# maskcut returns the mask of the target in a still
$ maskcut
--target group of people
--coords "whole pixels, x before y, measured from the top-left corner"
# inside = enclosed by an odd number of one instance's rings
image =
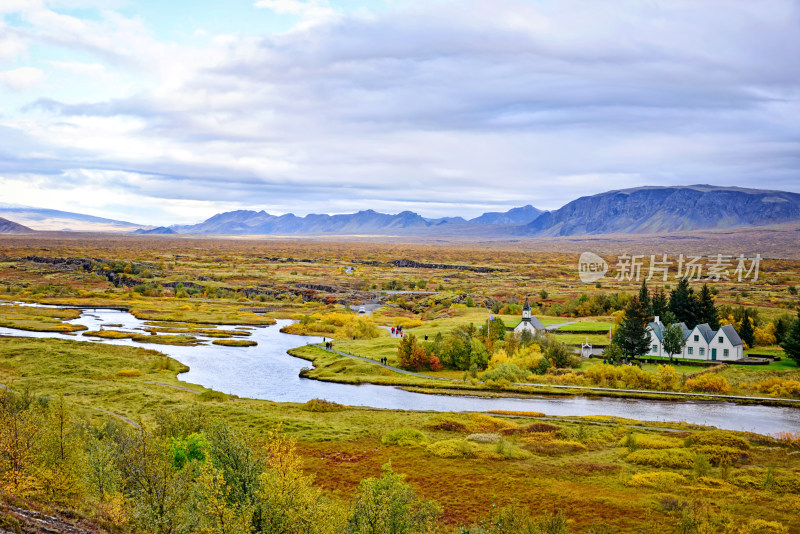
[[[332,350],[333,348],[333,340],[327,341],[326,338],[323,338],[323,340],[325,344],[325,348],[328,350]]]
[[[403,331],[402,326],[399,326],[395,327],[391,327],[391,333],[392,335],[396,335],[399,337],[403,337],[404,335]]]
[[[380,363],[384,365],[388,365],[388,359],[387,357],[383,357],[381,358],[380,359]]]

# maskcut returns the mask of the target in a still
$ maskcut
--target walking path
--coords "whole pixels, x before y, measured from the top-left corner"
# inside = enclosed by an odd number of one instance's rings
[[[581,391],[589,393],[594,392],[616,392],[640,394],[650,394],[665,395],[680,398],[698,398],[728,401],[736,400],[759,401],[779,401],[800,404],[800,400],[784,398],[739,396],[702,393],[695,393],[647,390],[625,389],[585,386],[559,385],[544,383],[516,382],[511,385],[520,386],[529,386]],[[343,356],[357,359],[378,365],[398,373],[429,379],[455,382],[459,382],[459,379],[432,376],[402,369],[368,358],[355,355],[332,349],[331,351]],[[316,346],[324,348],[321,344]]]

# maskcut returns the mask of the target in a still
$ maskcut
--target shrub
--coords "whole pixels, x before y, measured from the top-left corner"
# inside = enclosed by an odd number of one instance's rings
[[[435,442],[427,446],[427,451],[434,456],[442,458],[470,458],[474,457],[478,449],[477,445],[463,439],[452,439]]]
[[[583,444],[575,441],[559,440],[549,440],[545,441],[528,441],[531,449],[536,453],[553,456],[558,455],[574,453],[586,451],[587,447]]]
[[[537,422],[520,428],[510,429],[505,429],[501,431],[502,434],[507,435],[518,433],[522,434],[535,433],[554,433],[562,429],[560,426],[542,422]]]
[[[384,434],[381,440],[382,444],[388,446],[392,445],[403,446],[413,446],[422,444],[427,442],[427,437],[421,431],[410,428],[401,428],[387,432],[389,433]]]
[[[679,448],[683,446],[683,441],[675,438],[648,435],[646,434],[631,434],[630,436],[635,440],[636,448],[647,449],[664,449]],[[627,447],[629,444],[629,437],[627,436],[621,440],[618,445]]]
[[[495,444],[494,453],[510,460],[520,460],[532,457],[532,454],[528,451],[517,446],[501,437]]]
[[[705,432],[697,432],[685,440],[686,446],[691,447],[704,445],[707,446],[720,446],[736,448],[746,450],[751,449],[747,440],[732,433],[720,430],[714,430]]]
[[[528,372],[514,364],[508,363],[502,363],[496,367],[485,372],[483,377],[485,381],[491,380],[496,381],[503,379],[509,382],[521,382],[525,380],[528,374]]]
[[[647,465],[661,468],[665,467],[674,468],[691,468],[694,463],[694,454],[690,450],[674,448],[676,449],[643,449],[632,452],[625,458],[628,462],[641,465]]]
[[[693,449],[696,452],[706,457],[715,467],[723,464],[732,465],[745,462],[748,458],[748,454],[740,449],[731,447],[721,446],[700,446]]]
[[[431,430],[437,430],[453,432],[467,432],[467,427],[463,423],[456,421],[447,420],[430,426]]]
[[[784,397],[800,397],[800,380],[783,379],[775,377],[771,377],[756,384],[755,387],[758,391],[772,395]]]
[[[691,378],[687,380],[684,386],[684,391],[688,391],[712,393],[721,393],[725,394],[729,393],[731,389],[730,386],[725,378],[714,374],[709,373],[701,375],[695,378]]]
[[[312,399],[300,405],[300,409],[311,412],[333,412],[345,410],[345,406],[338,403],[321,399]]]
[[[128,378],[129,377],[137,377],[141,375],[141,370],[137,369],[121,369],[116,373],[118,377]]]
[[[626,482],[626,486],[635,487],[657,488],[662,491],[668,491],[676,486],[686,484],[687,480],[684,476],[677,473],[667,472],[656,472],[652,473],[641,473],[635,474]]]
[[[206,401],[223,402],[228,400],[228,395],[221,392],[210,390],[206,390],[201,393],[198,397],[201,401]]]

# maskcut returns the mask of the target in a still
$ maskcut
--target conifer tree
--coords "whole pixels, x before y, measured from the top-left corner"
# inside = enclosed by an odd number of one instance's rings
[[[798,318],[794,320],[789,329],[781,346],[790,358],[791,358],[800,366],[800,310],[798,313]]]
[[[628,305],[625,311],[625,315],[613,337],[613,341],[621,350],[624,355],[629,357],[633,357],[645,354],[650,351],[650,336],[647,330],[647,325],[648,317],[638,297],[634,296],[630,300]]]
[[[698,304],[699,311],[699,315],[697,318],[697,323],[708,323],[711,329],[715,331],[720,328],[719,319],[719,313],[717,309],[711,292],[707,284],[704,284],[701,291]]]
[[[651,301],[651,311],[654,316],[659,316],[662,320],[668,310],[668,299],[663,289],[664,288],[657,288],[653,293]]]
[[[683,322],[691,329],[698,324],[697,317],[698,306],[696,297],[693,291],[689,286],[689,280],[683,277],[679,282],[675,290],[672,291],[670,295],[669,309],[675,316],[679,322]]]
[[[646,315],[649,316],[653,316],[652,309],[652,305],[648,289],[646,284],[646,280],[643,280],[640,288],[639,295],[639,300]]]
[[[745,310],[738,333],[742,340],[746,343],[748,347],[752,348],[755,344],[755,338],[753,324],[748,311]]]

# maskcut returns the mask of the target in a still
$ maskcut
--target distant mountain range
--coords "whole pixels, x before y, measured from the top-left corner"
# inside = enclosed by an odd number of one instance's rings
[[[31,232],[32,230],[25,226],[12,221],[8,220],[4,218],[0,218],[0,234],[19,233]]]
[[[554,211],[545,213],[531,222],[513,230],[516,235],[543,236],[564,236],[620,233],[625,234],[664,233],[668,232],[770,225],[792,221],[800,221],[800,194],[786,192],[702,185],[675,187],[643,187],[613,191],[577,199]]]
[[[0,216],[27,226],[36,231],[77,231],[100,232],[131,232],[142,227],[142,225],[71,212],[11,204],[0,203]]]
[[[370,209],[348,214],[273,215],[263,211],[242,210],[220,213],[198,224],[155,227],[61,211],[0,204],[0,215],[36,230],[60,230],[130,232],[139,234],[316,235],[392,235],[501,237],[544,237],[607,234],[637,234],[760,226],[800,221],[800,194],[787,192],[704,185],[666,187],[650,186],[608,192],[579,198],[556,210],[544,212],[530,205],[511,209],[505,212],[489,212],[469,220],[460,217],[426,218],[410,211],[393,214],[380,213]]]

